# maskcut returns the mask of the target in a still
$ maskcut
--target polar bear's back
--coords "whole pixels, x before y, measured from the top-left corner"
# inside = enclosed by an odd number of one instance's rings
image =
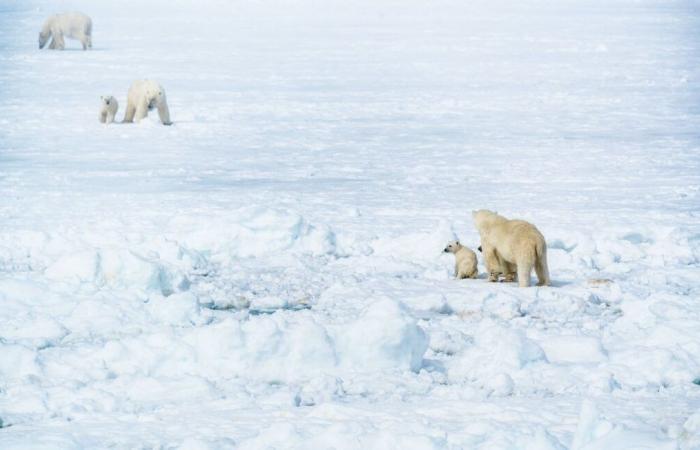
[[[85,34],[91,34],[92,28],[92,21],[90,17],[83,13],[77,12],[68,12],[54,15],[50,17],[49,21],[54,23],[56,25],[66,34],[71,36]]]
[[[162,91],[160,84],[155,81],[147,79],[143,79],[141,80],[137,80],[132,83],[129,89],[128,94],[130,97],[132,94],[136,94],[140,95],[149,92],[155,92]]]
[[[496,226],[497,236],[493,236],[505,245],[498,245],[499,249],[503,247],[509,249],[508,253],[517,253],[521,254],[533,251],[546,245],[544,237],[540,231],[532,224],[526,221],[520,220],[508,220],[503,223]]]

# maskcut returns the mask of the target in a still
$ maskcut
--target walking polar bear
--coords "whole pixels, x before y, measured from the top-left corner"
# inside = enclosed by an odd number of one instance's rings
[[[128,91],[126,111],[123,122],[127,123],[138,122],[147,116],[149,111],[157,108],[161,123],[164,125],[171,125],[171,123],[165,92],[161,85],[152,80],[138,80],[133,82]]]
[[[116,114],[118,110],[118,104],[117,99],[112,96],[101,96],[101,108],[99,113],[98,118],[101,123],[109,124],[113,122]]]
[[[92,20],[85,14],[75,12],[73,13],[68,13],[52,15],[46,20],[39,34],[39,49],[42,49],[51,37],[52,40],[48,48],[63,50],[65,46],[64,36],[68,38],[80,40],[84,51],[92,47]]]
[[[546,244],[543,236],[535,226],[525,221],[508,219],[488,210],[480,210],[472,212],[475,225],[479,232],[481,239],[481,248],[487,270],[489,274],[489,281],[497,281],[500,274],[504,275],[507,281],[513,281],[516,271],[520,287],[528,287],[530,283],[530,275],[534,266],[538,279],[538,286],[544,286],[550,284],[546,253]]]

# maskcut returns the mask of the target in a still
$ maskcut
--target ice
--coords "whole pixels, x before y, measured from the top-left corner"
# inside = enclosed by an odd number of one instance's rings
[[[698,153],[700,17],[692,3],[614,0],[426,2],[414,1],[139,1],[32,0],[0,4],[0,449],[108,448],[213,449],[592,449],[700,447],[700,282],[700,160]],[[469,212],[483,207],[535,223],[547,239],[552,286],[520,289],[512,283],[488,283],[480,253],[480,279],[454,280],[454,257],[441,252],[452,238],[475,250],[480,242]],[[128,85],[140,78],[154,78],[166,88],[174,125],[164,128],[153,113],[139,125],[101,125],[96,119],[99,95],[115,95],[124,113]],[[73,40],[63,52],[36,49],[36,34],[46,15],[62,10],[84,10],[94,21],[94,50],[83,52]]]

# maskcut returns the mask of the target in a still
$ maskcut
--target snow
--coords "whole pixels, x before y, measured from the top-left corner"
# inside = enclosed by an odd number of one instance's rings
[[[138,448],[533,449],[700,448],[700,164],[698,135],[700,88],[700,16],[693,2],[644,0],[489,1],[315,2],[311,0],[169,2],[9,0],[0,5],[0,379],[0,449]],[[454,257],[441,251],[454,238],[475,250],[479,244],[469,211],[482,208],[534,222],[547,238],[552,287],[520,289],[509,283],[487,283],[480,263],[481,280],[454,280]],[[173,126],[161,126],[154,114],[138,125],[98,123],[99,95],[115,95],[124,113],[129,83],[145,76],[159,81],[167,91]],[[37,50],[36,36],[46,15],[69,10],[85,11],[94,21],[93,51],[83,52],[73,40],[63,52]]]

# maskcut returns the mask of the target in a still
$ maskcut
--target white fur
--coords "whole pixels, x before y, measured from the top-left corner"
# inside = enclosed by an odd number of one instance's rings
[[[123,121],[127,123],[138,122],[147,116],[149,110],[157,108],[162,125],[171,125],[168,107],[165,92],[161,85],[152,80],[138,80],[133,82],[128,92],[125,116]]]
[[[111,96],[101,96],[101,108],[98,117],[101,123],[109,124],[113,122],[116,114],[118,110],[118,103],[115,97]]]
[[[52,39],[48,49],[58,49],[63,50],[65,47],[64,37],[80,40],[84,51],[85,50],[92,47],[92,20],[87,15],[80,13],[75,12],[52,15],[46,20],[39,34],[39,48],[42,49],[51,37]]]
[[[455,277],[459,279],[468,278],[477,278],[478,274],[477,265],[477,258],[475,252],[469,248],[462,245],[457,241],[449,241],[443,252],[453,253],[455,256]]]
[[[547,249],[544,237],[534,225],[521,220],[510,220],[488,210],[473,211],[473,217],[476,227],[480,233],[482,250],[489,275],[489,281],[497,281],[500,274],[506,275],[506,281],[512,281],[516,270],[520,287],[526,287],[530,285],[530,275],[533,267],[536,271],[539,286],[549,285],[550,281],[546,253]]]

